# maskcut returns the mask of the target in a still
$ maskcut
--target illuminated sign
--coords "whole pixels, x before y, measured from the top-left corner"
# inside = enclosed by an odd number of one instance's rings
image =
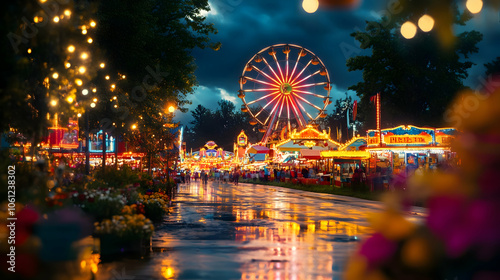
[[[243,129],[238,136],[237,139],[238,146],[242,147],[247,146],[248,138],[244,132]]]
[[[105,134],[106,138],[105,141],[103,141],[104,137],[103,133],[104,132],[100,131],[99,132],[91,136],[89,151],[92,152],[101,152],[102,154],[103,146],[103,142],[107,142],[106,143],[106,152],[114,152],[115,150],[115,139],[107,134]]]
[[[420,144],[424,145],[428,144],[432,142],[432,136],[430,135],[415,136],[399,135],[393,135],[389,136],[385,136],[383,140],[385,144]]]

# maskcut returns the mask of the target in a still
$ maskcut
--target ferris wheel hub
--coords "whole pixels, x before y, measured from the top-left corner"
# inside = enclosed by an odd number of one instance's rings
[[[286,83],[284,83],[280,85],[280,92],[284,95],[288,95],[292,93],[293,89],[293,88],[290,84]]]

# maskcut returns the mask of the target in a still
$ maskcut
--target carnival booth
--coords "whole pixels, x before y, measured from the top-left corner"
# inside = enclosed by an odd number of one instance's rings
[[[396,173],[404,172],[408,174],[419,168],[428,169],[432,169],[455,158],[456,154],[451,149],[451,142],[457,132],[455,128],[434,128],[418,127],[410,125],[406,126],[402,125],[394,128],[382,129],[380,135],[378,130],[371,130],[367,131],[367,150],[371,155],[369,166],[371,173],[375,172],[389,175]]]
[[[329,165],[328,169],[332,171],[335,186],[341,186],[344,184],[350,184],[355,171],[357,170],[361,170],[365,171],[370,157],[370,153],[366,151],[366,137],[354,137],[347,143],[340,147],[338,151],[321,151],[321,157],[327,160]]]
[[[222,148],[217,145],[214,141],[209,141],[198,151],[192,152],[187,154],[184,161],[181,166],[182,169],[199,170],[216,168],[219,169],[231,169],[231,162],[233,161],[235,154],[232,152],[226,151]]]

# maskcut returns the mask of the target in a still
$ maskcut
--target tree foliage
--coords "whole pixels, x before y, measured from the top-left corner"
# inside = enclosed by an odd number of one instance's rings
[[[478,52],[477,43],[482,40],[482,34],[476,31],[465,32],[458,34],[452,44],[444,46],[441,32],[442,26],[428,33],[418,32],[414,38],[409,40],[402,37],[400,33],[400,27],[402,23],[408,20],[415,22],[430,9],[430,1],[421,1],[407,0],[402,12],[392,19],[384,18],[378,21],[367,22],[366,30],[350,34],[360,42],[362,49],[370,50],[372,54],[356,56],[347,60],[348,71],[363,71],[363,81],[348,88],[355,91],[360,98],[359,111],[359,119],[364,122],[365,128],[375,128],[375,111],[369,100],[371,96],[379,92],[381,96],[382,118],[382,125],[386,127],[403,124],[424,125],[436,126],[441,124],[443,114],[447,106],[457,92],[464,87],[463,81],[468,75],[467,70],[474,64],[468,60],[469,55]],[[455,4],[451,4],[452,23],[459,25],[465,25],[466,21],[470,19],[468,12],[460,13]]]
[[[249,124],[250,118],[249,114],[244,113],[237,111],[234,103],[227,100],[222,100],[218,102],[218,106],[215,111],[208,109],[199,104],[191,113],[194,119],[191,123],[192,125],[186,135],[187,146],[196,150],[202,147],[207,141],[215,141],[218,145],[226,150],[232,151],[233,144],[243,128],[248,137],[248,141],[252,143],[258,142],[261,138],[262,134],[258,132],[257,127],[253,126]]]
[[[495,74],[500,74],[500,57],[495,58],[497,59],[483,65],[486,67],[486,71],[485,73],[487,76]]]

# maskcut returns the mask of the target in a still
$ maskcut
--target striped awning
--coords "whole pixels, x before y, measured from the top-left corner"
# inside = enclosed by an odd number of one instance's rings
[[[309,159],[315,159],[313,160],[321,159],[321,157],[320,150],[319,150],[304,149],[300,150],[300,155],[302,158]]]

